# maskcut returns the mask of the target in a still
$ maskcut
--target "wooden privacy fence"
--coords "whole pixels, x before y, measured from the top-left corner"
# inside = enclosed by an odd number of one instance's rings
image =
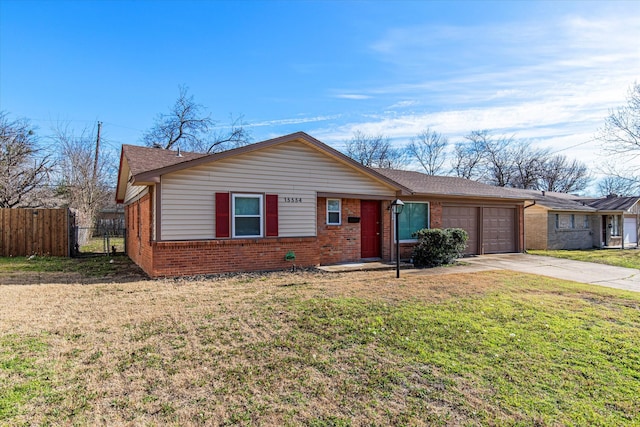
[[[56,256],[69,256],[73,253],[72,249],[74,244],[73,233],[75,218],[69,209],[45,209],[1,208],[0,213],[0,256],[4,257],[15,256],[45,255]]]

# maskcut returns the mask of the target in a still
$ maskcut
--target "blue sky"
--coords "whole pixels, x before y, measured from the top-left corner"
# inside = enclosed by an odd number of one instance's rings
[[[624,104],[628,88],[640,78],[640,1],[512,1],[485,2],[385,1],[58,1],[0,0],[0,109],[31,120],[45,137],[57,122],[68,122],[75,128],[89,127],[102,120],[105,142],[114,149],[123,143],[140,144],[141,136],[159,114],[167,111],[177,97],[181,84],[224,126],[230,115],[243,115],[255,142],[300,130],[340,149],[355,131],[390,136],[394,144],[403,145],[427,126],[444,134],[454,143],[473,130],[489,129],[496,134],[511,135],[595,165],[605,159],[593,137],[610,109]]]

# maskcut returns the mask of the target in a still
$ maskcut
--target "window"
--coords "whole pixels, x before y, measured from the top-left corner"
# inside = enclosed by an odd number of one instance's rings
[[[556,229],[576,229],[575,215],[573,214],[555,214],[555,221]]]
[[[588,229],[590,228],[590,225],[589,216],[587,215],[584,216],[583,228]]]
[[[258,194],[233,194],[232,203],[232,226],[233,237],[263,237],[263,196]]]
[[[341,225],[341,199],[327,199],[327,225]]]
[[[415,240],[412,233],[425,228],[429,228],[429,204],[425,202],[421,202],[415,203],[405,202],[405,205],[402,211],[399,215],[399,241]]]

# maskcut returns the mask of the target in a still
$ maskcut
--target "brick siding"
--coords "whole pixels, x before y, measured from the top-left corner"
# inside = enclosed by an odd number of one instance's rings
[[[341,225],[327,225],[326,216],[326,198],[318,198],[317,203],[317,231],[319,246],[320,264],[325,265],[333,264],[343,262],[352,262],[361,260],[361,232],[360,223],[348,223],[348,217],[360,217],[360,199],[342,199],[341,206]]]
[[[177,276],[234,272],[282,270],[292,268],[293,265],[306,267],[320,265],[318,239],[314,237],[300,238],[231,239],[199,241],[164,242],[153,242],[153,268],[151,272],[147,271],[151,277]],[[284,259],[288,251],[294,251],[296,258],[293,263]]]
[[[152,206],[151,204],[152,188],[150,192],[135,202],[130,204],[125,207],[125,217],[127,234],[126,239],[126,252],[128,256],[148,274],[151,276],[153,263],[153,253],[151,248],[152,232]]]

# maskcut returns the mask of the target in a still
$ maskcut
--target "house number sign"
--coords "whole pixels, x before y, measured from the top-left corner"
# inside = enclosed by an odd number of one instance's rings
[[[300,197],[284,197],[284,202],[287,203],[302,203],[303,199]]]

